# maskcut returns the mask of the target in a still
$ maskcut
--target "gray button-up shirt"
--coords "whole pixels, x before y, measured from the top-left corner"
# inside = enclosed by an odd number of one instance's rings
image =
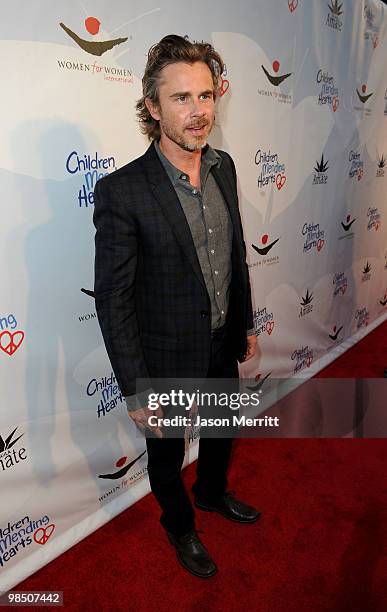
[[[200,172],[201,189],[199,190],[190,183],[189,176],[174,166],[164,155],[161,151],[158,142],[155,141],[155,149],[172,183],[184,212],[189,226],[211,304],[211,329],[214,330],[224,325],[228,309],[231,274],[231,256],[233,229],[228,209],[221,192],[211,172],[211,168],[216,165],[220,166],[222,159],[208,144],[202,152]]]

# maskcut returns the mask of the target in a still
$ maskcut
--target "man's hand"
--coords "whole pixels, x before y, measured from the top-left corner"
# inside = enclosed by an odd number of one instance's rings
[[[161,419],[164,415],[162,409],[159,404],[156,410],[151,410],[148,406],[132,411],[128,410],[128,414],[132,419],[139,430],[145,435],[147,429],[153,432],[158,438],[162,438],[163,434],[160,427],[156,425],[149,425],[149,417],[154,416]]]
[[[255,334],[255,333],[252,335],[247,336],[247,351],[244,358],[244,362],[248,361],[250,359],[256,354],[257,342],[257,338]]]

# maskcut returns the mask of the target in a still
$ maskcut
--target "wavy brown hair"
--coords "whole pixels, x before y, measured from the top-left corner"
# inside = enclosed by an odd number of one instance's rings
[[[211,72],[214,85],[214,99],[217,95],[219,90],[219,80],[223,70],[223,62],[221,57],[209,43],[192,42],[178,35],[172,34],[164,37],[159,43],[152,46],[148,53],[148,58],[142,82],[143,96],[136,102],[136,109],[142,133],[148,136],[148,140],[158,140],[160,136],[159,122],[152,117],[145,104],[145,99],[149,98],[157,107],[159,104],[159,89],[162,70],[168,65],[180,62],[191,64],[198,62],[206,63]]]

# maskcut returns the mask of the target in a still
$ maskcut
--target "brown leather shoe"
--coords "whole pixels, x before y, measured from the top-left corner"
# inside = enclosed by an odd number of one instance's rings
[[[260,518],[261,513],[254,508],[235,498],[231,492],[227,492],[215,503],[207,503],[195,497],[195,506],[202,510],[210,512],[214,511],[219,513],[225,517],[231,520],[242,523],[254,523]]]
[[[176,548],[177,557],[182,566],[192,574],[198,577],[205,578],[213,576],[217,571],[217,566],[211,558],[208,552],[198,537],[196,530],[193,529],[182,536],[175,536],[169,532],[166,532],[171,543]]]

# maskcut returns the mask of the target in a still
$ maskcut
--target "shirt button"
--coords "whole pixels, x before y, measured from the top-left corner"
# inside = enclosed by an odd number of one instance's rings
[[[218,290],[217,293],[218,297],[220,294],[220,292]]]
[[[214,249],[211,249],[211,254],[214,254],[215,250],[214,252]]]
[[[193,195],[196,195],[197,194],[197,190],[195,189],[193,189],[192,192]]]
[[[216,269],[215,271],[215,275],[218,275],[218,271]]]
[[[187,180],[188,176],[187,178],[187,175],[183,174],[182,176],[181,174],[181,179],[183,180]]]
[[[221,314],[224,315],[224,311],[222,309]]]
[[[205,207],[207,206],[203,205],[203,209],[207,208]]]

